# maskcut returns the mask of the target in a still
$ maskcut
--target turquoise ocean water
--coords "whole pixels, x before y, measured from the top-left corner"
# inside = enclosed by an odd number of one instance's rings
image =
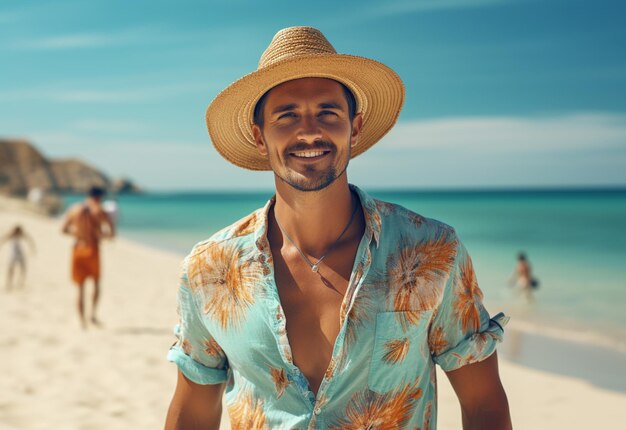
[[[489,310],[493,313],[503,309],[513,316],[511,324],[518,329],[626,351],[626,203],[626,190],[548,191],[491,191],[427,192],[366,190],[376,198],[400,204],[424,216],[440,220],[455,227],[472,256],[480,285],[484,292]],[[119,231],[122,236],[185,255],[194,244],[264,204],[272,194],[268,193],[155,193],[119,197],[120,214]],[[534,303],[527,303],[507,285],[514,268],[517,251],[527,252],[535,274],[542,281]],[[77,197],[67,197],[67,204],[76,201]]]

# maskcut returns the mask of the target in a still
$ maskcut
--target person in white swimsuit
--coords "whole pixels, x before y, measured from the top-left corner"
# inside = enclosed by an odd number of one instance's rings
[[[13,287],[13,281],[17,266],[20,270],[20,275],[19,286],[23,287],[25,282],[26,274],[26,262],[25,253],[23,247],[23,242],[28,241],[32,251],[35,252],[35,245],[33,240],[29,235],[25,233],[21,226],[18,225],[13,228],[11,232],[4,236],[0,241],[0,246],[8,242],[10,248],[10,252],[8,269],[6,286],[7,290],[11,290]]]

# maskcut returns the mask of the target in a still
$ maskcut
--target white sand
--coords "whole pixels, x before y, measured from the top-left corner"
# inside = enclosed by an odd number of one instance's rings
[[[8,293],[4,289],[8,252],[6,244],[0,251],[0,429],[59,429],[70,430],[161,429],[175,382],[176,368],[164,358],[174,339],[171,330],[176,321],[175,303],[178,269],[181,256],[160,251],[121,239],[102,245],[103,273],[101,305],[99,314],[105,328],[82,331],[79,327],[75,304],[76,292],[69,279],[70,238],[61,235],[59,222],[9,208],[0,199],[0,235],[19,222],[35,239],[38,247],[36,256],[29,255],[29,275],[25,289]],[[501,374],[508,396],[516,429],[565,429],[622,428],[626,420],[626,395],[597,388],[583,381],[529,369],[501,361]],[[439,429],[461,429],[458,402],[444,375],[440,375]]]

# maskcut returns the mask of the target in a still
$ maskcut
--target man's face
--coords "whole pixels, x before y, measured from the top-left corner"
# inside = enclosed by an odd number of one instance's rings
[[[315,191],[325,188],[344,173],[349,161],[352,147],[356,142],[361,126],[361,115],[358,114],[350,121],[347,101],[342,86],[334,80],[321,78],[304,78],[286,82],[275,87],[267,94],[263,111],[263,126],[253,125],[253,132],[258,149],[262,155],[267,156],[272,169],[277,177],[294,188],[303,191]]]

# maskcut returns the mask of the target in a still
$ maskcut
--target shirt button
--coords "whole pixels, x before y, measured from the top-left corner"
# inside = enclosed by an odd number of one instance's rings
[[[314,410],[314,414],[317,415],[319,415],[321,413],[321,409],[320,407],[316,407]]]

